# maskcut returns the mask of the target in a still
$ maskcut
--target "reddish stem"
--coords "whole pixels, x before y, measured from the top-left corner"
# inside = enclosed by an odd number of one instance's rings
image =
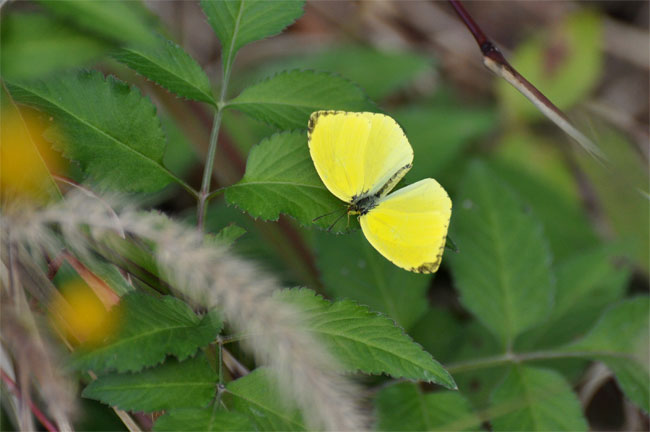
[[[497,63],[513,71],[519,77],[523,79],[510,65],[501,53],[487,36],[483,32],[479,25],[475,22],[459,0],[448,0],[451,5],[475,39],[483,55],[490,58]]]
[[[465,9],[460,0],[447,0],[451,5],[475,39],[480,49],[483,56],[500,66],[502,71],[506,71],[514,76],[521,86],[528,90],[539,101],[558,116],[568,122],[566,115],[558,108],[540,91],[516,70],[512,67],[499,50],[485,34],[479,26]],[[516,89],[521,92],[522,90],[518,88]],[[553,121],[557,123],[555,120],[551,119]]]
[[[489,41],[479,26],[475,22],[469,13],[467,12],[462,4],[459,0],[449,0],[449,2],[474,37],[478,45],[481,46],[486,42],[490,42]]]
[[[53,425],[34,403],[30,400],[28,400],[28,404],[32,413],[49,432],[58,432],[57,428]],[[0,375],[2,379],[7,385],[17,398],[21,398],[21,394],[20,390],[15,382],[6,374],[4,370],[0,369]]]

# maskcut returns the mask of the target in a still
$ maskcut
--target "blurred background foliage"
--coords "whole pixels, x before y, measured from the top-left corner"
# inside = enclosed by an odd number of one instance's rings
[[[256,220],[219,197],[211,203],[205,229],[213,234],[232,224],[242,228],[233,249],[279,275],[287,286],[304,285],[332,299],[350,298],[390,316],[445,366],[500,354],[501,342],[483,326],[498,325],[482,315],[462,287],[468,255],[473,236],[462,224],[482,224],[480,220],[463,219],[461,208],[483,200],[507,221],[507,209],[522,206],[535,217],[547,242],[549,262],[537,261],[557,294],[550,320],[534,328],[523,326],[515,347],[521,352],[566,344],[590,330],[608,306],[626,297],[647,293],[649,268],[648,129],[648,62],[648,2],[467,2],[467,9],[502,49],[513,65],[566,113],[604,152],[608,160],[603,164],[582,151],[517,92],[482,68],[478,48],[446,3],[381,1],[341,2],[310,1],[303,16],[283,34],[251,44],[237,56],[229,94],[234,95],[252,83],[288,68],[333,72],[357,84],[381,110],[397,118],[415,150],[414,166],[403,181],[407,184],[425,177],[437,178],[455,200],[451,234],[460,252],[446,251],[441,270],[434,276],[415,275],[396,268],[371,248],[358,231],[342,236],[302,227],[284,215],[277,223]],[[196,2],[112,2],[109,9],[100,2],[50,1],[4,3],[0,33],[0,72],[9,81],[55,76],[71,68],[91,67],[136,85],[155,103],[168,141],[163,164],[187,183],[198,188],[211,125],[211,112],[199,103],[180,99],[109,57],[126,43],[153,44],[153,29],[182,45],[213,78],[218,75],[219,45]],[[576,392],[590,428],[597,430],[647,430],[649,418],[623,397],[610,372],[577,358],[537,362],[559,372],[530,368],[520,370],[519,378],[542,383],[555,382],[561,373]],[[250,149],[277,129],[234,111],[225,111],[215,169],[218,186],[230,186],[241,179]],[[503,364],[480,370],[449,369],[475,410],[486,409],[521,381]],[[191,222],[195,216],[194,202],[176,185],[141,199],[144,203]],[[377,400],[380,427],[393,430],[418,419],[396,424],[388,414],[402,398],[407,402],[424,389],[403,382],[382,391]],[[113,412],[92,401],[84,401],[79,429],[112,430],[121,427]],[[62,158],[48,159],[49,169],[82,182],[80,169]],[[483,196],[467,184],[469,178],[504,191],[500,196]],[[446,394],[431,393],[425,403],[444,407]],[[538,247],[513,237],[511,265],[517,261],[517,240],[523,248]],[[14,149],[3,145],[2,159],[15,158]],[[497,227],[500,239],[509,237],[512,226]],[[534,306],[521,308],[522,314],[548,313]],[[21,106],[22,110],[37,119],[39,114]],[[522,305],[543,299],[521,298]],[[495,429],[509,428],[505,418]]]

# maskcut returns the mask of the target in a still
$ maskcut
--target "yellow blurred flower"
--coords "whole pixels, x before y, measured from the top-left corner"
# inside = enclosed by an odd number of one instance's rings
[[[50,311],[53,323],[70,342],[76,341],[80,343],[99,344],[118,330],[121,321],[116,309],[105,305],[82,279],[76,279],[64,285],[61,290],[61,294],[53,300]]]
[[[51,176],[50,171],[56,172],[60,166],[60,157],[42,138],[43,125],[35,115],[27,112],[19,112],[15,105],[6,103],[0,112],[0,187],[3,202],[17,198],[41,204],[60,196],[58,189]]]

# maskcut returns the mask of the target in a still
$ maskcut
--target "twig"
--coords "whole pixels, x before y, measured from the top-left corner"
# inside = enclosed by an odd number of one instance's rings
[[[34,415],[49,432],[58,432],[56,428],[48,419],[42,411],[29,399],[27,402],[31,411]],[[6,374],[4,370],[0,369],[0,376],[2,380],[9,388],[14,394],[17,398],[22,399],[20,390],[15,382]]]
[[[243,365],[226,349],[222,347],[222,352],[223,362],[226,367],[233,376],[238,377],[249,375],[250,371]]]
[[[612,377],[612,372],[603,363],[597,362],[592,365],[587,371],[581,388],[578,396],[584,410],[588,407],[597,391],[601,388],[604,383]]]
[[[448,0],[469,31],[471,32],[483,55],[483,64],[491,71],[506,81],[522,94],[550,120],[577,142],[589,153],[600,161],[605,161],[606,157],[594,143],[575,127],[571,123],[563,112],[532,84],[511,66],[499,50],[483,32],[463,6],[460,0]]]
[[[122,410],[115,407],[112,407],[113,410],[130,432],[142,432],[142,430],[131,416],[126,412]]]

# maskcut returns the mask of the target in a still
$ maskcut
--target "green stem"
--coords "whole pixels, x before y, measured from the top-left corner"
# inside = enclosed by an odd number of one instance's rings
[[[223,345],[232,343],[239,342],[246,339],[251,337],[253,335],[249,334],[238,334],[240,335],[236,335],[226,336],[221,339],[221,342]]]
[[[193,188],[183,180],[167,170],[168,175],[172,178],[184,189],[191,195],[196,198],[200,197],[199,196],[199,193]]]
[[[606,357],[625,358],[632,359],[631,355],[625,353],[606,351],[536,351],[538,352],[516,353],[506,353],[501,355],[481,358],[450,364],[446,367],[447,371],[452,374],[465,372],[473,370],[496,367],[511,363],[519,363],[529,361],[568,358],[583,358],[588,359],[596,357]]]
[[[211,192],[210,193],[207,198],[207,201],[209,201],[219,195],[225,192],[228,187],[221,187],[217,189],[216,189]]]
[[[230,78],[233,57],[231,49],[223,64],[223,72],[221,89],[219,99],[214,116],[207,157],[204,169],[201,189],[198,194],[197,217],[197,226],[199,230],[203,230],[207,204],[213,196],[210,192],[210,186],[217,147],[218,139],[227,92],[227,89]]]
[[[223,343],[222,339],[219,335],[218,338],[218,383],[221,385],[225,384],[224,383],[223,368]]]
[[[222,112],[221,108],[217,108],[214,117],[210,139],[208,153],[205,164],[204,169],[201,189],[198,195],[197,218],[197,225],[199,230],[203,230],[206,207],[208,201],[210,184],[216,153],[219,132],[222,116]]]

